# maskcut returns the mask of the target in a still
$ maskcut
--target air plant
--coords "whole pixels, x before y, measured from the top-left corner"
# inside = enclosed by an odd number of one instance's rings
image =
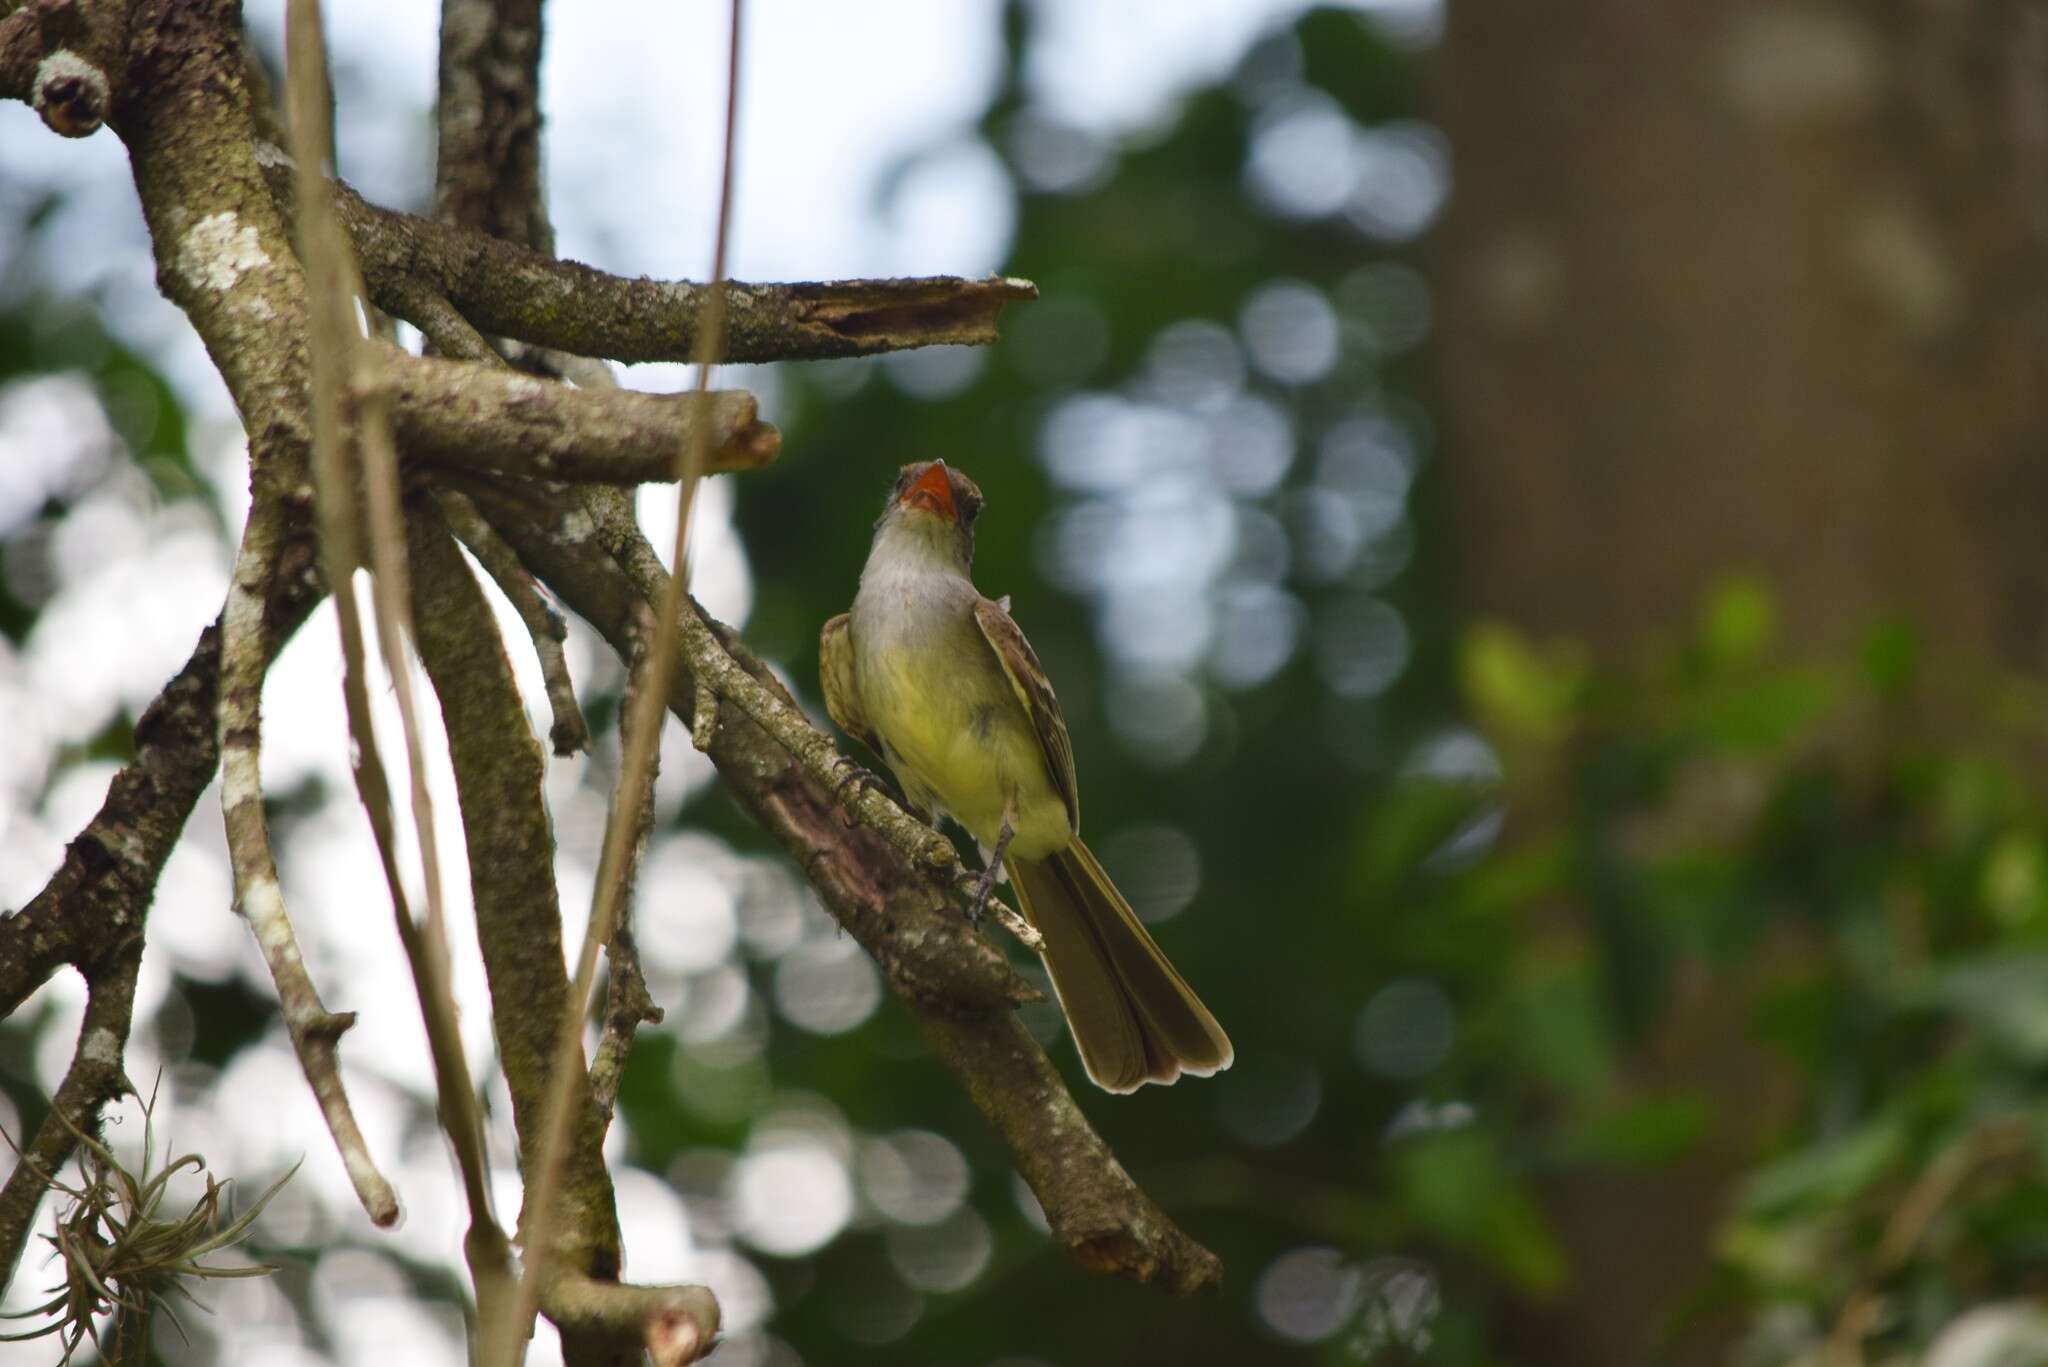
[[[25,1332],[0,1335],[0,1342],[59,1335],[66,1365],[86,1338],[111,1362],[144,1362],[152,1313],[160,1307],[183,1337],[184,1329],[170,1303],[177,1296],[205,1311],[186,1285],[186,1280],[264,1276],[277,1270],[267,1265],[222,1266],[201,1261],[245,1239],[254,1220],[297,1170],[297,1164],[270,1186],[247,1210],[224,1225],[224,1200],[233,1181],[215,1181],[199,1154],[174,1155],[162,1168],[155,1167],[154,1096],[143,1105],[144,1137],[138,1172],[126,1169],[105,1144],[56,1112],[77,1139],[78,1184],[72,1186],[50,1174],[49,1185],[70,1201],[53,1234],[45,1236],[63,1270],[63,1281],[49,1288],[49,1299],[28,1309],[1,1315],[5,1320],[49,1317],[49,1321]],[[205,1177],[206,1191],[181,1217],[165,1218],[161,1212],[172,1177],[188,1167]],[[113,1314],[112,1344],[101,1344],[98,1320]],[[22,1162],[36,1161],[24,1152]]]

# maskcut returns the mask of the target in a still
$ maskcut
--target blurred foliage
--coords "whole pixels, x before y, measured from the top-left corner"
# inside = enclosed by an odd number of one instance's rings
[[[1464,655],[1468,702],[1510,758],[1504,794],[1512,818],[1500,849],[1437,886],[1432,908],[1476,954],[1444,973],[1469,1027],[1446,1080],[1458,1095],[1491,1092],[1520,1164],[1533,1173],[1682,1162],[1691,1151],[1739,1136],[1743,1168],[1713,1236],[1717,1264],[1695,1307],[1734,1307],[1754,1328],[1757,1361],[1815,1360],[1826,1340],[1918,1354],[1971,1305],[2038,1293],[2048,1263],[2040,1216],[2048,1193],[2048,1115],[2038,1081],[2048,1056],[2048,871],[2036,685],[1922,677],[1912,632],[1894,623],[1875,630],[1853,659],[1796,661],[1774,643],[1771,593],[1740,578],[1711,595],[1691,635],[1650,668],[1600,674],[1564,649],[1543,650],[1496,625],[1473,630]],[[1706,1083],[1643,1066],[1689,995],[1741,993],[1748,1116],[1704,1104]],[[1972,744],[1929,742],[1929,712],[1939,706],[2010,715],[2017,724],[1974,727]],[[1478,1255],[1505,1264],[1501,1247],[1468,1239]],[[1984,709],[1986,687],[2007,702]]]

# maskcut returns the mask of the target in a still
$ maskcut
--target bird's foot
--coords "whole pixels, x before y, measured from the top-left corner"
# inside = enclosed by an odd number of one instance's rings
[[[991,861],[985,869],[978,874],[962,871],[959,881],[969,894],[966,916],[971,927],[979,929],[983,917],[986,912],[1001,867],[998,863]]]
[[[846,771],[835,785],[833,795],[835,804],[841,809],[841,819],[849,826],[855,825],[855,818],[846,805],[849,792],[865,788],[876,791],[885,791],[885,785],[880,775],[852,761],[846,761]]]

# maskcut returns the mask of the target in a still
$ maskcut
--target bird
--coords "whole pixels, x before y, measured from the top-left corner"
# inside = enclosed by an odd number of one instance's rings
[[[984,503],[981,491],[965,474],[936,459],[903,466],[884,504],[851,609],[827,621],[820,634],[820,683],[832,720],[883,760],[921,820],[947,814],[990,852],[974,888],[974,913],[985,903],[999,868],[1006,868],[1025,918],[1038,930],[1051,982],[1090,1080],[1109,1092],[1130,1093],[1147,1083],[1170,1084],[1183,1074],[1207,1076],[1230,1066],[1235,1054],[1226,1033],[1153,939],[1080,836],[1078,788],[1069,732],[1049,679],[1004,600],[983,597],[971,579],[975,523]]]

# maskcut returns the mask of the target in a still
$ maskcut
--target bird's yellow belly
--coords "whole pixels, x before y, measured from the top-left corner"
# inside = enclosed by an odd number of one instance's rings
[[[910,789],[922,789],[981,843],[992,846],[998,838],[1008,800],[1015,796],[1012,851],[1023,857],[1042,857],[1066,846],[1072,834],[1065,806],[1047,776],[1041,747],[1006,679],[997,678],[1003,691],[971,687],[934,690],[920,671],[890,670],[887,680],[862,680],[873,723],[893,755],[893,764]]]

